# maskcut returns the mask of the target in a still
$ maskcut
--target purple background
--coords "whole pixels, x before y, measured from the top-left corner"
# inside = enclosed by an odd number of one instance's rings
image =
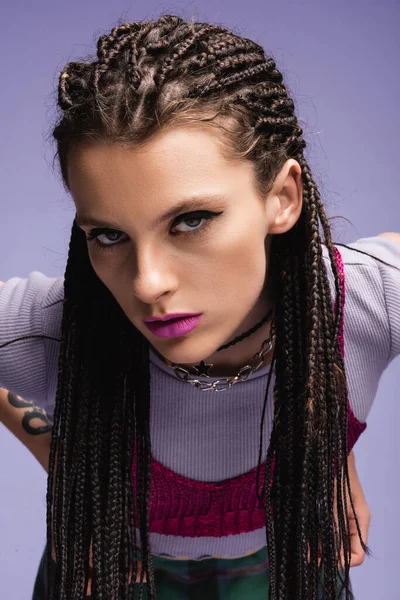
[[[0,123],[0,203],[1,207],[0,280],[15,276],[26,277],[31,270],[39,270],[51,276],[61,275],[65,267],[73,206],[51,167],[53,148],[45,138],[53,122],[57,80],[64,63],[95,52],[95,39],[116,24],[120,16],[127,22],[155,17],[167,13],[220,23],[258,42],[274,55],[288,83],[309,143],[309,157],[330,215],[346,217],[334,221],[336,241],[346,242],[387,231],[400,231],[400,211],[397,185],[399,125],[398,103],[400,90],[398,65],[399,53],[400,6],[397,0],[376,2],[363,0],[324,2],[320,0],[238,1],[166,2],[127,3],[120,0],[69,0],[65,2],[35,0],[1,2]],[[374,556],[351,571],[357,600],[399,600],[397,550],[400,529],[398,519],[398,460],[400,445],[394,426],[400,415],[395,389],[400,364],[397,360],[384,374],[368,422],[368,429],[356,447],[357,467],[372,514],[369,541]],[[5,428],[0,427],[0,598],[30,600],[35,576],[45,540],[45,508],[46,474],[33,457]]]

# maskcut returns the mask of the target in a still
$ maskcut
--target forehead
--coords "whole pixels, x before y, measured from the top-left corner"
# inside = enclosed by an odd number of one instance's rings
[[[178,179],[178,185],[193,177],[199,178],[215,174],[221,175],[223,171],[236,168],[235,162],[226,159],[226,146],[222,141],[222,134],[215,128],[210,127],[190,126],[160,132],[143,145],[137,147],[105,142],[82,143],[73,148],[68,155],[68,176],[70,189],[86,180],[91,183],[99,179],[106,180],[115,177],[123,181],[128,177],[130,182],[151,184],[157,181],[171,180],[171,185]]]
[[[109,213],[135,209],[147,215],[162,211],[183,199],[198,195],[203,197],[216,195],[233,196],[248,193],[253,180],[253,167],[249,161],[228,159],[226,155],[226,147],[221,140],[221,132],[214,127],[185,127],[159,133],[144,145],[137,147],[129,147],[113,143],[94,143],[77,145],[68,156],[68,178],[69,188],[79,213],[96,213],[109,218]]]

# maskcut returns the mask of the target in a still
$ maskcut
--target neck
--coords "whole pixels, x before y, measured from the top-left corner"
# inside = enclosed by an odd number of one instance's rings
[[[218,352],[217,351],[203,359],[206,364],[214,364],[209,373],[213,377],[226,377],[235,376],[242,367],[248,364],[250,360],[256,353],[260,351],[263,341],[269,337],[271,326],[271,319],[250,336],[230,347]],[[268,310],[265,306],[263,312],[257,315],[251,316],[231,337],[226,343],[242,333],[248,330],[263,318],[267,314]],[[265,356],[262,366],[270,364],[273,352],[273,347],[270,352]],[[183,363],[182,366],[194,375],[193,363]]]

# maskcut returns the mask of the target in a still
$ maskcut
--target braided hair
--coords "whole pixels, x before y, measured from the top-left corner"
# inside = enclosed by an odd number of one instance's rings
[[[315,600],[323,577],[323,600],[337,599],[337,581],[342,575],[346,598],[353,598],[349,588],[350,548],[347,491],[353,508],[347,462],[347,392],[344,365],[338,340],[342,294],[328,219],[304,152],[306,144],[285,84],[273,58],[265,56],[263,47],[220,26],[184,20],[175,15],[163,15],[157,20],[122,24],[97,40],[97,59],[67,63],[60,76],[58,91],[59,118],[53,132],[62,179],[68,191],[68,154],[73,146],[94,141],[139,146],[161,130],[191,123],[205,123],[224,132],[224,152],[229,157],[253,162],[257,191],[265,196],[286,159],[295,158],[302,168],[303,206],[299,220],[290,231],[273,237],[269,256],[271,285],[274,296],[276,341],[273,362],[275,366],[274,421],[267,453],[263,492],[270,571],[269,600]],[[58,600],[79,600],[87,589],[90,543],[93,548],[93,595],[99,600],[143,598],[143,578],[145,574],[149,600],[156,598],[149,534],[150,467],[151,463],[149,353],[149,343],[133,325],[91,267],[85,236],[74,220],[65,275],[59,368],[47,494],[47,523],[48,561],[53,542],[57,566],[53,593]],[[321,244],[326,244],[334,277],[337,307],[335,316]],[[134,583],[138,574],[137,533],[139,531],[142,566],[139,585]],[[338,570],[339,551],[344,551],[344,573]]]

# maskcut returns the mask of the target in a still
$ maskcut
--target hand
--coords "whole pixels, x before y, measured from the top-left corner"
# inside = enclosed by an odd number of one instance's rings
[[[367,545],[369,528],[371,517],[370,511],[368,506],[356,471],[354,455],[352,451],[349,456],[348,463],[350,483],[354,507],[357,517],[363,542]],[[365,557],[365,553],[361,545],[353,512],[347,491],[346,496],[349,514],[350,528],[350,537],[351,547],[350,566],[352,567],[361,565],[364,561]],[[341,556],[341,565],[344,569],[344,557],[342,551]]]
[[[363,542],[367,545],[368,541],[368,534],[371,517],[369,509],[356,470],[354,453],[351,452],[348,459],[348,464],[350,484],[354,508],[358,521]],[[346,497],[349,521],[350,543],[351,550],[350,563],[350,567],[358,566],[362,564],[365,558],[365,553],[361,545],[358,533],[354,514],[347,489],[346,490]],[[344,554],[342,550],[340,557],[339,564],[339,569],[344,569]],[[334,508],[335,522],[337,527],[336,489],[336,487],[335,489]],[[318,557],[318,566],[321,561],[321,556]],[[308,559],[310,559],[310,551],[308,551]]]

